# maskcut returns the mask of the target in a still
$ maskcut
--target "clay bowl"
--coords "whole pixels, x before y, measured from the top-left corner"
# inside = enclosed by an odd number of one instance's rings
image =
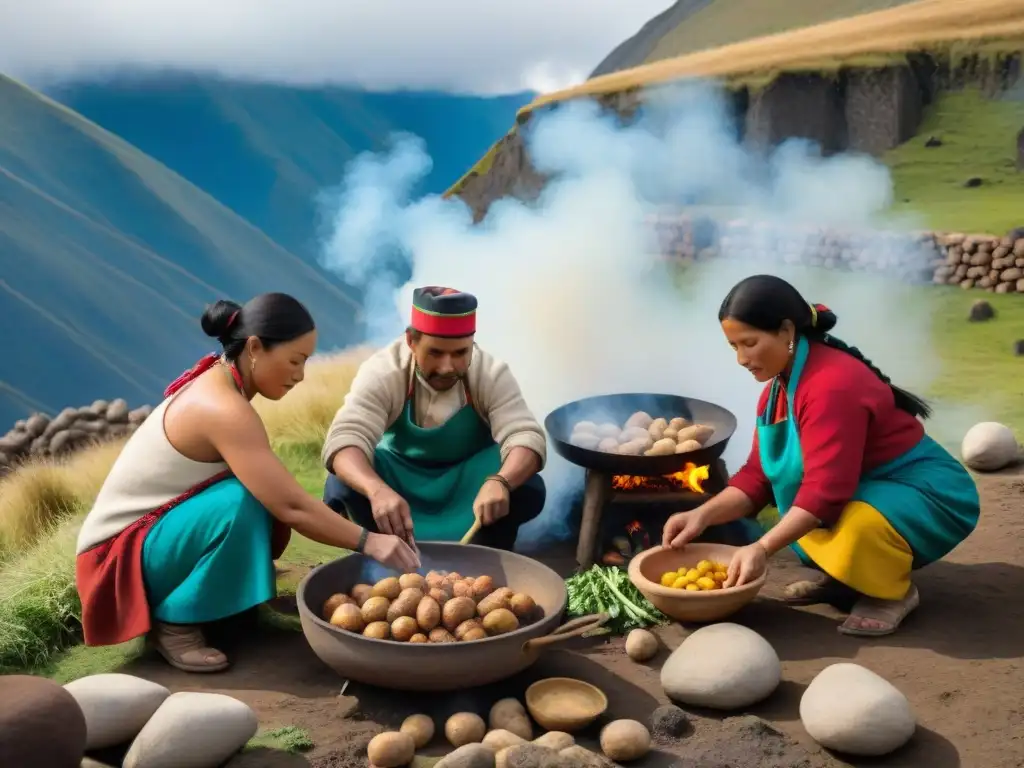
[[[682,549],[654,547],[638,554],[630,562],[628,571],[631,581],[650,602],[664,614],[679,621],[704,623],[718,621],[734,613],[754,599],[765,584],[767,572],[753,582],[737,587],[707,591],[687,591],[665,587],[660,584],[660,578],[663,573],[685,566],[692,567],[703,559],[728,564],[737,548],[729,545],[706,543],[692,543]]]
[[[576,679],[556,677],[539,680],[528,687],[525,693],[525,702],[529,713],[538,724],[548,731],[560,731],[570,733],[586,727],[607,710],[608,702],[606,695],[598,688],[588,683]]]

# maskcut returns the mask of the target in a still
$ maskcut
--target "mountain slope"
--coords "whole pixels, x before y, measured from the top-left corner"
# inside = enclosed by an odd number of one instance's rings
[[[903,5],[913,0],[678,0],[674,5],[647,23],[641,30],[614,49],[592,72],[593,77],[728,44],[855,15]]]
[[[92,84],[71,84],[49,91],[49,95],[159,160],[260,228],[279,243],[315,264],[319,193],[341,182],[346,164],[359,152],[382,149],[392,132],[411,132],[424,140],[435,165],[417,192],[442,192],[508,128],[517,109],[530,101],[532,93],[490,98],[414,92],[370,93],[341,88],[300,88],[223,81],[209,76],[155,76]]]
[[[291,292],[309,306],[322,329],[322,348],[352,343],[358,331],[358,304],[347,292],[325,280],[320,272],[192,184],[122,140],[67,109],[13,81],[0,77],[0,316],[5,320],[4,364],[0,374],[0,423],[10,423],[36,408],[54,412],[67,405],[120,396],[135,404],[156,401],[164,385],[212,345],[199,329],[198,318],[207,302],[223,295],[242,300],[266,290]]]

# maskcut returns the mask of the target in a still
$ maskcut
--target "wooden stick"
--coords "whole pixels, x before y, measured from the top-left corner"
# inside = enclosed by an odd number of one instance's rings
[[[477,517],[472,525],[463,536],[460,541],[460,544],[468,544],[479,531],[481,527],[481,520]]]

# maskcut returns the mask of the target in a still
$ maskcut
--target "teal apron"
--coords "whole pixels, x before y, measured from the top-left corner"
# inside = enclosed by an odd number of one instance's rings
[[[474,408],[471,392],[466,384],[466,405],[442,425],[434,428],[422,428],[415,423],[415,374],[411,372],[407,398],[400,417],[385,432],[375,451],[374,466],[381,479],[402,496],[410,505],[416,539],[426,541],[458,541],[474,523],[473,503],[486,478],[498,472],[501,466],[500,446],[493,439],[490,427]]]
[[[976,487],[968,472],[946,451],[926,434],[918,444],[899,457],[864,474],[851,501],[861,501],[876,509],[911,548],[914,556],[914,568],[919,568],[943,557],[965,539],[976,527],[980,511],[980,503]],[[796,346],[792,368],[785,392],[787,399],[787,418],[772,424],[782,384],[778,379],[773,382],[764,412],[758,416],[757,432],[762,469],[771,486],[780,515],[784,515],[792,505],[803,479],[804,465],[794,405],[794,398],[809,351],[809,341],[801,336]],[[797,542],[792,547],[805,564],[814,564]]]

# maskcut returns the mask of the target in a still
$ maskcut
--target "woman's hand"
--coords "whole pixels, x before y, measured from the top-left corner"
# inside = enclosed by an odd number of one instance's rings
[[[728,567],[727,579],[723,584],[723,589],[735,586],[741,586],[757,579],[766,571],[768,556],[766,548],[759,542],[755,542],[736,551]]]
[[[363,548],[365,554],[380,563],[392,569],[405,573],[417,570],[421,565],[419,555],[399,536],[376,533],[369,533]]]
[[[695,510],[677,513],[671,516],[666,523],[663,530],[663,546],[679,549],[685,546],[703,533],[707,526],[700,508]]]

